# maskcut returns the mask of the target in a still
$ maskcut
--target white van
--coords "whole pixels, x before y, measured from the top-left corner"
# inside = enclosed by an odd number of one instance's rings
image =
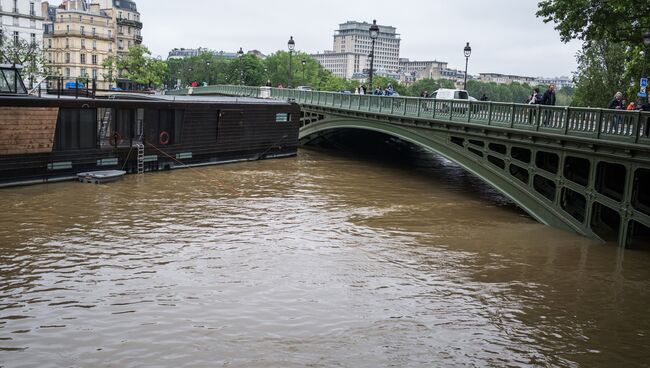
[[[463,90],[455,89],[439,89],[432,93],[431,97],[436,99],[443,100],[468,100],[473,99],[469,95],[467,91]]]

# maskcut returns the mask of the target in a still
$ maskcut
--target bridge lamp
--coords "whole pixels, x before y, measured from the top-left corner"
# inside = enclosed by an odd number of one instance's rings
[[[468,60],[471,55],[472,50],[469,43],[468,41],[464,49],[464,55],[466,59],[466,64],[464,80],[464,88],[466,89],[468,65]]]
[[[304,87],[305,83],[305,72],[306,60],[303,59],[301,62],[302,66],[302,84]]]
[[[289,42],[288,40],[289,58],[289,75],[287,87],[292,89],[292,81],[293,77],[292,72],[292,54],[295,49],[295,40],[294,42],[293,36],[291,36]]]
[[[371,52],[369,56],[370,58],[369,84],[369,88],[372,94],[373,88],[373,81],[375,49],[375,43],[378,37],[379,37],[380,29],[377,24],[376,20],[373,20],[373,24],[370,26],[369,33],[371,40]]]
[[[643,41],[645,46],[643,70],[643,78],[647,78],[646,70],[647,72],[648,58],[648,49],[650,45],[650,26],[643,36]]]
[[[238,84],[242,85],[243,83],[243,73],[244,75],[243,66],[241,60],[244,54],[243,48],[241,46],[240,49],[237,53],[238,59],[240,60],[239,64],[240,68],[240,83]]]

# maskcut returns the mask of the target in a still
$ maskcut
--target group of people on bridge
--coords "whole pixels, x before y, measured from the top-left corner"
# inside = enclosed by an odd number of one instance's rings
[[[617,92],[613,98],[608,105],[608,109],[622,110],[633,111],[650,111],[650,97],[643,98],[639,97],[636,101],[632,101],[628,104],[624,97],[622,92]]]

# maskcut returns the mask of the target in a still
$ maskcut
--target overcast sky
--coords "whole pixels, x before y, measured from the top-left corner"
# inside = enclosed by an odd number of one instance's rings
[[[143,34],[144,42],[154,54],[166,58],[169,51],[174,47],[195,48],[200,47],[233,52],[242,47],[246,50],[257,49],[266,54],[285,49],[289,36],[294,35],[297,50],[312,53],[332,49],[334,31],[340,23],[350,20],[371,22],[375,18],[379,24],[395,26],[401,38],[400,56],[414,60],[439,60],[449,62],[450,67],[464,70],[463,48],[468,41],[473,49],[468,73],[474,74],[490,72],[531,76],[570,76],[576,69],[575,55],[582,44],[576,42],[563,44],[552,24],[545,24],[535,16],[538,0],[327,0],[323,1],[295,0],[186,0],[179,1],[164,0],[136,0],[144,25]]]

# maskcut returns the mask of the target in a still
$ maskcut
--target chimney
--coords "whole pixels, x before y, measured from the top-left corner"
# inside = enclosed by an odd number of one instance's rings
[[[100,13],[100,4],[98,3],[91,3],[89,7],[90,12],[93,13]]]

